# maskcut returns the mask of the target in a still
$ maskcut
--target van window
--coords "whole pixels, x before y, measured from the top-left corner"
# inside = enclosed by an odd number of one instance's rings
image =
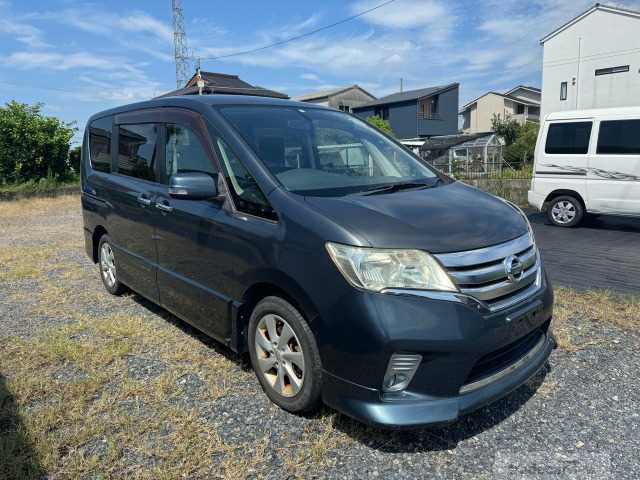
[[[550,124],[547,135],[545,150],[546,154],[586,154],[588,151],[589,142],[592,126],[592,122],[569,122],[567,123],[558,123]]]
[[[600,125],[597,149],[597,154],[640,154],[640,119],[634,120],[601,121]]]
[[[118,145],[119,143],[118,160],[118,173],[125,175],[150,181],[156,181],[155,168],[157,153],[156,145],[159,132],[160,126],[155,124],[128,124],[119,126]]]
[[[254,178],[248,171],[244,165],[222,139],[218,139],[217,144],[222,160],[226,181],[230,188],[232,197],[237,210],[249,214],[271,220],[277,220],[277,215],[270,205]]]
[[[90,163],[93,170],[110,173],[111,169],[111,141],[113,116],[97,119],[91,122],[89,130],[89,141]]]
[[[197,136],[188,128],[172,124],[168,124],[167,129],[165,149],[166,167],[166,174],[168,178],[177,173],[186,172],[201,172],[209,174],[216,173],[212,163]]]

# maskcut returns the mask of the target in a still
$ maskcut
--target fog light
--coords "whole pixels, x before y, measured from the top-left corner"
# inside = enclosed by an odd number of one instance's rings
[[[422,359],[422,355],[406,354],[400,354],[394,353],[391,357],[383,381],[382,388],[384,392],[395,392],[403,390],[409,385]]]

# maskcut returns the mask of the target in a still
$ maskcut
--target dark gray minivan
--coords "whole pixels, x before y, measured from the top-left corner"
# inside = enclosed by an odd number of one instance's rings
[[[269,399],[292,413],[312,410],[322,402],[361,421],[386,427],[407,427],[446,422],[503,396],[526,381],[544,365],[553,346],[551,328],[553,297],[528,220],[516,206],[456,181],[429,167],[392,139],[352,115],[320,106],[270,98],[229,95],[168,97],[96,113],[88,122],[82,152],[82,202],[87,255],[98,264],[105,289],[117,295],[127,286],[241,354],[248,351],[256,375]]]

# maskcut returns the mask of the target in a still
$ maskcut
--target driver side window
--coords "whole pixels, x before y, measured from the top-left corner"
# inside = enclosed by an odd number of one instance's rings
[[[167,130],[165,150],[166,166],[166,176],[169,178],[176,173],[199,172],[214,175],[216,172],[211,161],[197,136],[188,128],[174,124],[168,124],[166,127]]]

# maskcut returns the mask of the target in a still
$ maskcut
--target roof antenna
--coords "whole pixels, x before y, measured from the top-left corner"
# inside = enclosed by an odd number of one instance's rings
[[[197,59],[196,68],[196,84],[198,88],[198,95],[202,95],[203,88],[205,84],[201,74],[200,59],[200,58]]]

